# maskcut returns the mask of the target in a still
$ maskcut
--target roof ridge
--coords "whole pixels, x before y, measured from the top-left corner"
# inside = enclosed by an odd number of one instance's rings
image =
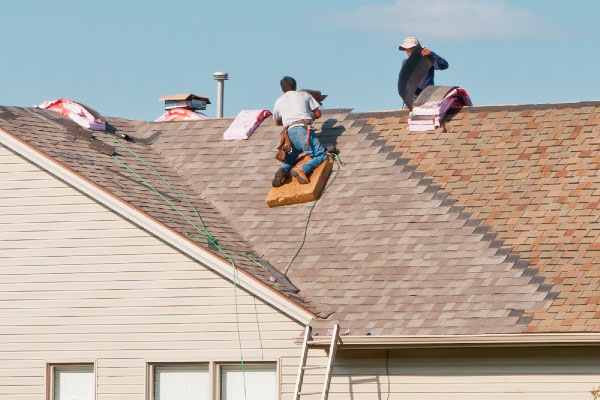
[[[590,107],[600,107],[600,100],[595,101],[564,102],[552,103],[533,103],[511,104],[485,105],[480,105],[466,106],[448,113],[472,112],[491,111],[520,111],[533,110],[556,109]],[[409,110],[405,109],[397,109],[395,110],[361,111],[351,113],[349,118],[359,119],[366,118],[391,117],[402,117],[409,114]]]

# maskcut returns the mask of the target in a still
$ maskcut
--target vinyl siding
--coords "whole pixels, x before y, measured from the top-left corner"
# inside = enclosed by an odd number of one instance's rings
[[[159,361],[240,362],[239,326],[244,359],[248,361],[280,361],[283,387],[293,387],[300,348],[292,341],[303,333],[303,327],[287,316],[223,278],[3,147],[0,147],[0,399],[45,399],[45,365],[54,362],[96,362],[97,400],[144,399],[146,388],[146,363]]]

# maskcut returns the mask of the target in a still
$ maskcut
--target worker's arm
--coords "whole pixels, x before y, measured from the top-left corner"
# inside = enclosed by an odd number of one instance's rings
[[[313,120],[315,120],[321,117],[321,112],[319,108],[317,108],[312,111]]]
[[[278,126],[283,126],[282,119],[275,119],[275,125]]]
[[[430,57],[433,61],[433,68],[436,70],[444,70],[448,68],[449,66],[448,62],[444,59],[438,55],[427,48],[424,48],[421,53],[423,57]]]

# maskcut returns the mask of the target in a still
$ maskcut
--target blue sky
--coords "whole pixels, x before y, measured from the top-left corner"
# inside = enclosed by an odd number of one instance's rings
[[[492,0],[385,0],[373,1],[349,0],[261,1],[205,0],[170,2],[150,0],[60,1],[21,1],[3,2],[0,17],[0,34],[3,40],[0,62],[0,105],[31,106],[54,98],[68,98],[88,104],[105,115],[150,120],[162,114],[162,104],[156,99],[165,94],[191,92],[207,95],[216,101],[216,86],[211,73],[221,70],[231,74],[225,89],[225,115],[232,116],[242,109],[271,108],[279,92],[278,81],[284,75],[294,76],[301,87],[317,89],[329,95],[325,108],[353,108],[364,111],[398,109],[402,104],[396,89],[397,76],[404,55],[396,48],[405,36],[412,35],[449,61],[450,69],[436,73],[436,84],[463,86],[468,91],[476,105],[600,100],[600,83],[598,79],[600,26],[600,2],[595,0],[535,0],[526,1]],[[206,112],[215,115],[214,103]]]

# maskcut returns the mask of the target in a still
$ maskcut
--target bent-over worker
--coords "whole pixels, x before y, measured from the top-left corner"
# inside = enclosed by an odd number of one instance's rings
[[[286,153],[282,167],[276,173],[272,183],[273,187],[279,187],[291,176],[296,177],[300,184],[305,184],[309,182],[309,175],[327,158],[325,150],[316,135],[311,125],[314,120],[322,117],[319,108],[319,103],[308,93],[301,91],[296,91],[296,82],[294,78],[285,75],[280,82],[281,88],[284,94],[275,101],[273,112],[273,118],[277,126],[284,126],[287,132],[291,146]],[[302,151],[310,156],[311,160],[299,166],[294,167]]]
[[[421,49],[421,55],[424,57],[429,57],[432,59],[433,63],[428,73],[422,80],[417,87],[415,95],[417,96],[427,87],[434,84],[434,70],[443,70],[447,69],[449,65],[447,61],[426,47]],[[399,47],[399,51],[405,51],[408,58],[412,54],[415,48],[420,44],[418,39],[415,37],[407,37]],[[408,59],[403,60],[402,66],[404,66]]]

